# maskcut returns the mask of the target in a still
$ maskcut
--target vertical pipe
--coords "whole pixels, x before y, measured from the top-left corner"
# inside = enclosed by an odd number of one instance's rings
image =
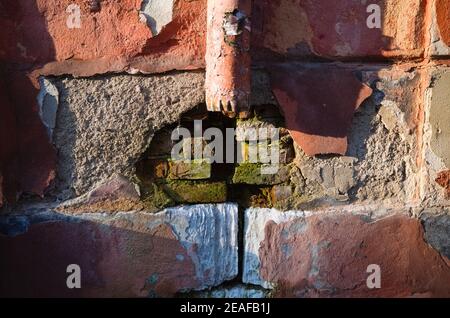
[[[237,116],[244,118],[248,116],[250,109],[251,75],[250,36],[251,32],[250,21],[252,0],[208,0],[207,44],[206,57],[206,79],[205,86],[207,107],[209,111],[221,111],[229,117]]]

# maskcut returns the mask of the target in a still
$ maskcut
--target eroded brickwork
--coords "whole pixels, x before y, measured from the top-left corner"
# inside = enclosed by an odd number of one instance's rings
[[[0,5],[0,190],[0,296],[171,297],[180,294],[196,297],[450,297],[450,180],[450,49],[448,0],[375,0],[371,1],[285,0],[207,0],[45,1],[3,0]],[[183,157],[184,161],[174,160],[172,151],[179,141],[171,135],[179,128],[191,134],[188,149],[206,151],[212,140],[203,134],[211,127],[227,138],[230,146],[209,152],[212,157],[222,155],[223,162],[211,162],[203,158]],[[276,173],[262,173],[269,165],[260,156],[252,160],[261,145],[279,153]],[[82,267],[82,289],[71,289],[66,286],[67,266],[72,263]],[[242,136],[247,129],[277,130],[279,138]],[[370,268],[381,271],[380,285],[369,285]]]

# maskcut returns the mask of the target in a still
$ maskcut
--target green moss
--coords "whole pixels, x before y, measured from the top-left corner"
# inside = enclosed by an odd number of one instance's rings
[[[254,185],[244,185],[233,185],[229,186],[228,191],[228,200],[234,202],[238,203],[238,205],[244,208],[251,207],[268,208],[272,207],[271,203],[270,192],[271,187],[262,187]]]
[[[251,117],[244,119],[237,119],[236,122],[237,127],[246,127],[261,128],[265,128],[273,126],[274,127],[282,127],[284,126],[284,122],[282,118],[283,117],[277,118],[272,118],[268,119],[263,117],[259,115],[255,115]]]
[[[241,184],[264,185],[270,185],[279,184],[285,182],[288,177],[288,167],[284,165],[280,165],[277,173],[265,175],[261,174],[261,169],[263,165],[260,163],[243,163],[236,166],[232,181],[235,184]]]
[[[169,179],[178,180],[178,179],[189,180],[196,180],[209,179],[211,176],[211,163],[206,159],[196,159],[188,162],[180,161],[175,161],[169,160]]]
[[[232,181],[236,184],[242,183],[253,184],[263,184],[265,183],[260,181],[262,181],[261,172],[261,164],[257,163],[256,164],[250,163],[243,163],[237,166],[236,166]]]
[[[154,183],[150,182],[141,182],[140,186],[142,194],[142,202],[147,209],[152,210],[159,210],[168,207],[176,205],[176,202],[168,195],[164,191],[161,187]]]
[[[160,208],[164,208],[166,207],[175,205],[175,201],[160,188],[156,186],[156,190],[154,193],[153,198],[153,202],[156,207]]]
[[[169,196],[178,204],[189,203],[219,203],[227,201],[227,187],[226,182],[208,182],[194,181],[178,180],[176,181],[169,181],[160,185],[163,190]]]
[[[227,186],[225,181],[221,182],[193,181],[183,180],[158,180],[154,182],[147,181],[140,184],[142,195],[142,202],[147,209],[151,211],[157,211],[165,208],[182,204],[209,203],[221,203],[227,201]]]

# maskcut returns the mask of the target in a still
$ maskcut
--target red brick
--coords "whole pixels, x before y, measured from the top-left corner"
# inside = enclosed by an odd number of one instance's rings
[[[48,137],[47,132],[38,114],[38,107],[36,97],[38,93],[37,83],[29,74],[22,72],[16,72],[10,75],[10,82],[8,88],[12,103],[15,110],[16,121],[17,149],[14,160],[17,162],[18,172],[15,178],[19,185],[18,192],[22,192],[33,193],[42,196],[47,188],[55,177],[56,157],[56,152]]]
[[[142,1],[137,0],[111,1],[101,1],[100,10],[91,11],[89,1],[53,0],[49,1],[39,0],[30,4],[24,0],[16,1],[9,0],[1,8],[8,13],[0,18],[0,27],[6,32],[0,43],[0,59],[11,62],[43,64],[56,61],[61,63],[48,65],[45,73],[80,74],[104,73],[111,70],[118,71],[128,68],[138,68],[146,72],[162,72],[175,69],[186,69],[204,67],[204,62],[206,23],[206,0],[196,1],[176,1],[173,20],[156,36],[152,37],[150,29],[139,17],[139,11]],[[68,14],[66,10],[69,4],[79,4],[81,9],[81,28],[69,29],[66,24]],[[88,63],[93,60],[99,60],[95,63]]]
[[[92,222],[84,221],[79,223],[53,222],[39,224],[31,228],[26,234],[11,238],[0,236],[0,247],[3,256],[0,266],[3,274],[0,294],[9,296],[40,297],[145,297],[151,287],[160,296],[171,296],[182,287],[196,286],[194,265],[168,225],[162,225],[146,233],[139,230],[130,230],[117,227],[108,228]],[[81,269],[81,289],[68,289],[66,285],[67,274],[66,269],[69,264],[78,264]],[[158,281],[155,286],[145,286],[146,279],[154,273],[159,273]],[[180,262],[176,261],[176,254],[183,255],[185,260]]]
[[[301,68],[291,65],[270,67],[272,89],[285,115],[286,126],[296,143],[310,156],[320,154],[339,154],[344,155],[347,149],[347,139],[354,112],[366,98],[372,94],[372,89],[360,82],[350,70],[340,69],[333,67],[319,68]]]
[[[17,152],[14,161],[21,173],[15,176],[18,186],[17,192],[29,192],[42,195],[53,179],[56,154],[48,139],[37,112],[36,97],[38,90],[37,77],[41,75],[52,75],[71,74],[81,76],[87,76],[100,73],[124,71],[130,69],[139,69],[147,73],[204,67],[206,15],[206,1],[177,1],[174,10],[174,19],[153,39],[149,27],[144,23],[139,21],[140,0],[111,1],[101,1],[100,10],[91,10],[90,2],[82,0],[72,1],[40,0],[31,2],[22,0],[16,1],[9,0],[2,3],[1,9],[4,14],[0,18],[0,26],[5,36],[0,39],[0,60],[9,63],[23,63],[20,69],[27,69],[32,73],[22,72],[13,72],[7,76],[9,85],[6,89],[9,93],[16,120],[7,119],[8,123],[0,127],[7,129],[9,137],[3,140],[0,148],[9,149],[4,143],[11,143],[14,139],[13,130],[7,127],[17,121]],[[67,6],[74,3],[79,4],[81,9],[81,29],[69,29],[66,24],[68,14],[66,10]],[[2,105],[0,113],[2,119],[6,119],[8,115]],[[4,191],[8,191],[9,187],[8,175],[4,175],[5,181]],[[11,190],[11,197],[16,198],[16,190]],[[35,68],[45,65],[41,70]]]
[[[8,236],[0,234],[0,282],[0,296],[19,297],[143,297],[151,296],[172,297],[178,292],[195,289],[207,289],[234,278],[238,271],[237,246],[237,205],[217,205],[194,206],[168,210],[157,214],[135,213],[119,214],[108,220],[103,218],[85,219],[58,216],[50,212],[36,218],[12,217],[4,223],[5,219],[0,219],[1,234],[6,229]],[[66,271],[69,264],[78,264],[81,270],[81,289],[67,289],[66,280],[69,275]]]
[[[450,46],[450,2],[447,0],[436,0],[436,10],[438,27],[440,31],[440,33],[442,40],[448,45],[446,46]]]
[[[259,253],[261,278],[277,286],[275,296],[310,297],[450,297],[450,270],[444,256],[440,254],[424,241],[424,232],[420,221],[404,215],[397,215],[370,222],[361,216],[340,213],[338,214],[318,214],[304,218],[298,217],[289,221],[277,223],[267,220],[264,229],[264,239],[260,244]],[[367,268],[372,264],[380,265],[381,274],[381,289],[369,289],[365,283],[368,277]]]
[[[87,1],[79,0],[75,1],[67,0],[25,1],[21,0],[14,4],[6,4],[10,11],[20,24],[9,39],[9,47],[11,51],[7,52],[7,58],[20,62],[49,62],[55,60],[65,60],[70,58],[84,60],[96,58],[103,56],[113,56],[138,53],[152,34],[146,24],[139,21],[138,9],[140,8],[140,1],[134,0],[126,0],[118,2],[108,1],[103,1],[99,12],[91,12]],[[69,29],[66,23],[69,14],[65,11],[70,4],[76,4],[80,6],[81,12],[81,28]],[[17,43],[23,46],[23,51],[18,47]]]
[[[0,206],[7,200],[13,201],[15,197],[17,170],[17,161],[15,160],[15,156],[17,149],[17,143],[16,120],[13,106],[10,101],[9,95],[7,92],[7,88],[4,82],[0,80],[0,176],[1,180],[0,185]]]

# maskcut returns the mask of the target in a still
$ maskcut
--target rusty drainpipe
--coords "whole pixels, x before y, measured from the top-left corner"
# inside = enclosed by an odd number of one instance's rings
[[[252,5],[252,0],[208,0],[207,29],[206,72],[206,80],[205,85],[207,109],[210,111],[221,112],[230,117],[248,118],[250,110],[251,72],[250,41],[250,35],[251,31],[250,20]]]

